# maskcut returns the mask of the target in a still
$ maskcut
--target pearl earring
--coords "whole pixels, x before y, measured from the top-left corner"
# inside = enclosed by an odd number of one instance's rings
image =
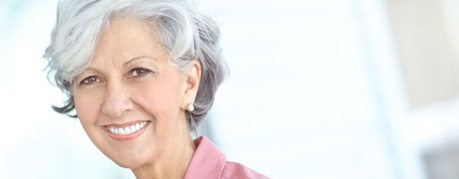
[[[194,105],[191,103],[187,105],[186,108],[188,112],[190,112],[194,111]]]

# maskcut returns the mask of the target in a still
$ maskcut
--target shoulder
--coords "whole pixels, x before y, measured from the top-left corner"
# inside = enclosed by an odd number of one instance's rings
[[[187,179],[247,179],[267,179],[268,177],[258,173],[251,169],[241,164],[235,162],[231,162],[227,161],[225,155],[221,152],[218,149],[208,138],[204,137],[200,137],[194,141],[197,148],[192,158],[188,167],[184,178]]]
[[[241,164],[234,162],[226,162],[223,170],[221,178],[224,179],[267,179],[269,178],[265,176]]]

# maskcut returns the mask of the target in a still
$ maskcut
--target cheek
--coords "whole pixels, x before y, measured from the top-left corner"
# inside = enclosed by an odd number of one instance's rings
[[[173,89],[166,86],[156,85],[150,85],[146,84],[134,89],[134,94],[133,98],[136,103],[142,108],[150,113],[155,113],[156,116],[159,113],[163,113],[163,112],[172,110],[176,105],[176,101],[177,96]]]
[[[170,129],[177,121],[180,117],[180,108],[181,100],[183,95],[180,94],[180,81],[178,77],[173,74],[166,75],[164,73],[161,77],[154,80],[149,83],[144,83],[132,89],[135,90],[133,99],[139,107],[150,115],[155,119],[156,126],[159,130],[166,129]]]
[[[140,91],[136,92],[138,98],[142,98],[146,100],[147,106],[157,109],[170,110],[179,110],[179,106],[180,102],[183,97],[180,92],[180,87],[178,79],[171,77],[167,77],[160,80],[154,84],[147,84],[143,87],[137,89]]]
[[[94,97],[88,96],[83,93],[75,93],[74,98],[75,109],[79,119],[81,122],[83,126],[85,126],[90,123],[94,122],[96,119],[98,108],[96,104],[97,104],[97,102]]]

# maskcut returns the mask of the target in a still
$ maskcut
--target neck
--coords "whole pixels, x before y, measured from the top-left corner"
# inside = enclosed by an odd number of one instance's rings
[[[191,160],[196,147],[190,135],[188,134],[181,136],[183,137],[174,141],[176,142],[172,142],[168,148],[154,163],[137,168],[132,170],[137,179],[167,178],[174,179],[183,179],[185,175],[188,166]]]

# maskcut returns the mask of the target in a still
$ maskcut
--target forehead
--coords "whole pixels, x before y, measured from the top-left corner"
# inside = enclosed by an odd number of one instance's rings
[[[153,32],[152,28],[142,21],[129,18],[111,20],[106,29],[102,32],[101,37],[96,46],[94,57],[90,65],[95,63],[96,64],[108,61],[126,61],[139,56],[150,56],[159,60],[167,60],[167,55],[158,39]]]

